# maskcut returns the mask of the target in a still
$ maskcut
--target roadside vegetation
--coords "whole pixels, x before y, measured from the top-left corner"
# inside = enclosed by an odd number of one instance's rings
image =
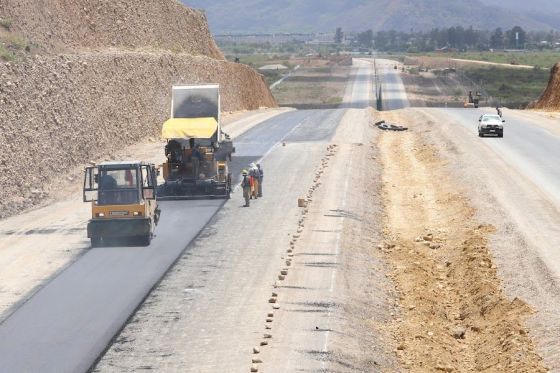
[[[463,71],[468,78],[481,86],[493,100],[490,100],[510,108],[525,108],[532,102],[538,99],[547,86],[550,75],[549,69],[515,69],[495,67],[483,68],[468,68]]]
[[[265,54],[255,53],[257,54],[242,55],[238,56],[234,55],[226,55],[226,59],[230,61],[245,64],[259,71],[264,76],[267,81],[268,85],[270,85],[277,81],[295,67],[290,61],[291,55],[273,54]],[[286,66],[289,70],[258,70],[265,65],[277,65],[277,64]]]
[[[516,65],[526,65],[549,69],[553,67],[555,63],[560,62],[560,52],[554,51],[530,51],[522,53],[500,52],[480,51],[482,52],[455,52],[442,54],[440,53],[434,53],[418,54],[433,57],[442,57],[456,59],[460,59],[480,61]],[[413,57],[415,54],[411,54]]]
[[[0,61],[9,62],[17,62],[25,58],[25,54],[31,51],[31,44],[25,39],[10,31],[11,25],[11,21],[0,17]]]

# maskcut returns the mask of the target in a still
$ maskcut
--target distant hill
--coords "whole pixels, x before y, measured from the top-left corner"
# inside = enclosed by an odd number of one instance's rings
[[[543,18],[539,20],[512,9],[506,9],[495,6],[500,0],[333,0],[327,1],[319,0],[181,0],[188,6],[205,10],[213,33],[240,32],[244,33],[257,32],[312,32],[331,31],[338,27],[352,31],[362,31],[370,28],[376,31],[383,30],[414,31],[462,25],[466,27],[471,26],[480,29],[510,28],[518,24],[527,29],[546,30],[553,27],[554,21]],[[505,0],[513,3],[520,0]]]
[[[549,0],[533,0],[529,1],[511,0],[479,0],[487,5],[491,5],[498,6],[509,9],[516,12],[524,14],[540,22],[547,24],[553,28],[560,29],[560,3]]]

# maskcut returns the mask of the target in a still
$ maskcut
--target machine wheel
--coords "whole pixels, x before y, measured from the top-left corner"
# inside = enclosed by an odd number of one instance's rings
[[[151,234],[147,234],[149,235],[141,236],[138,239],[138,245],[141,246],[149,246],[151,242],[152,236]]]
[[[102,237],[91,237],[91,248],[95,248],[101,246]]]
[[[503,132],[499,132],[501,133],[498,133],[498,137],[501,138],[503,138]]]
[[[226,199],[230,199],[231,197],[231,174],[228,174],[227,181],[227,186]]]
[[[478,134],[479,137],[483,137],[483,133],[479,131]]]

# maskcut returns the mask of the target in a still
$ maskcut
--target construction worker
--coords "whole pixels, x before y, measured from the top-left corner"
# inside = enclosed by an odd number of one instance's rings
[[[502,117],[502,111],[500,107],[498,106],[496,107],[497,115],[500,115],[498,116]]]
[[[202,154],[200,150],[198,143],[193,150],[191,160],[192,158],[192,162],[194,178],[197,179],[199,178],[200,166],[201,160],[202,158]]]
[[[263,170],[260,164],[257,164],[258,176],[258,197],[262,197],[263,195],[262,190],[262,186],[264,174]]]
[[[251,163],[250,166],[249,174],[251,179],[251,198],[257,199],[258,197],[258,183],[259,175],[258,170],[255,164],[256,163]]]
[[[245,200],[245,205],[242,206],[244,207],[249,207],[249,201],[251,198],[251,182],[249,178],[249,172],[246,171],[248,170],[243,170],[242,174],[243,176],[243,180],[241,180],[241,188],[243,188],[243,197]]]

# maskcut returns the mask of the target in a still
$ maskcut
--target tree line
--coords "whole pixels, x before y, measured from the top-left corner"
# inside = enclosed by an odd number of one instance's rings
[[[472,27],[466,28],[459,26],[447,28],[437,28],[427,32],[413,32],[381,31],[374,33],[371,29],[355,34],[349,34],[344,37],[352,44],[364,48],[375,48],[376,50],[388,52],[394,51],[419,52],[427,52],[445,49],[451,49],[459,51],[475,50],[482,51],[492,49],[541,49],[559,47],[556,43],[560,43],[560,32],[554,31],[525,31],[520,25],[508,30],[498,28],[492,31],[477,30]],[[335,42],[341,44],[343,33],[339,27],[336,33]]]

